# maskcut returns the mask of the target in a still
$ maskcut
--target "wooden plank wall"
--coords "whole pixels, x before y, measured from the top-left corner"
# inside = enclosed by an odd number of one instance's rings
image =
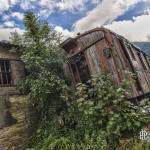
[[[84,49],[90,45],[98,40],[102,39],[104,37],[104,33],[101,31],[98,31],[94,32],[90,34],[88,34],[79,38],[80,39],[77,39],[78,44],[81,50]]]
[[[76,49],[80,49],[83,54],[85,55],[86,59],[90,72],[90,74],[103,73],[110,73],[114,82],[119,85],[126,77],[126,73],[128,73],[128,78],[129,80],[133,80],[131,73],[131,72],[137,75],[137,79],[135,83],[131,85],[130,90],[131,88],[132,97],[136,97],[142,94],[150,92],[150,57],[147,56],[139,50],[133,45],[125,39],[118,35],[108,31],[95,31],[95,32],[81,36],[77,41],[79,47]],[[74,79],[73,80],[74,83],[80,82],[79,78],[80,78],[77,71],[74,71],[71,65],[71,58],[68,64],[68,65],[71,75]],[[78,77],[78,79],[75,78]]]

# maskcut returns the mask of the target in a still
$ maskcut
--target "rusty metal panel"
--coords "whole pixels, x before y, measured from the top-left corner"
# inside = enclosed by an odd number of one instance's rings
[[[115,41],[113,36],[109,33],[109,35],[107,32],[107,40],[109,40],[108,42],[110,51],[111,53],[111,57],[108,57],[110,58],[106,60],[110,63],[108,64],[109,70],[111,70],[114,72],[112,73],[116,75],[116,79],[115,77],[117,84],[121,84],[120,83],[123,78],[123,72],[122,74],[123,67],[123,63],[121,59],[122,57],[120,51],[118,51],[118,43]],[[116,44],[112,44],[112,40],[113,42]]]
[[[144,63],[142,59],[143,59],[140,52],[138,51],[136,51],[136,59],[138,62],[137,68],[140,70],[142,70],[146,69],[146,65],[141,63],[143,62]],[[144,66],[143,67],[143,65],[144,65]]]
[[[126,59],[122,50],[122,48],[117,38],[114,37],[114,46],[120,60],[121,64],[121,69],[123,69],[124,70],[129,68],[129,65],[127,59]]]
[[[147,55],[147,60],[149,64],[150,67],[150,56],[148,57]],[[150,68],[149,67],[149,69],[150,69]]]
[[[113,58],[116,56],[114,56],[112,48],[110,48],[107,42],[105,41],[107,40],[102,40],[104,41],[101,41],[96,45],[99,52],[99,57],[100,57],[99,59],[103,73],[110,73],[114,82],[117,84],[121,83],[120,82],[119,71],[120,73],[119,68],[117,65],[116,67],[116,60]],[[105,51],[107,52],[105,55]],[[109,51],[109,55],[107,54]]]
[[[141,57],[146,67],[146,70],[149,70],[149,63],[148,65],[147,61],[144,56],[142,52],[141,54]]]
[[[89,68],[90,68],[92,74],[100,73],[101,71],[100,63],[98,57],[98,51],[96,49],[95,45],[91,46],[90,48],[88,48],[86,52],[85,52],[87,56],[89,64]]]
[[[104,40],[100,42],[97,44],[98,52],[99,50],[99,54],[100,60],[99,58],[101,65],[102,69],[104,73],[110,73],[114,82],[117,84],[119,84],[120,81],[118,72],[115,60],[113,54],[112,49],[111,49],[106,41],[107,40]],[[106,50],[106,54],[105,52]],[[107,54],[108,53],[110,54]]]
[[[125,70],[132,71],[132,68],[129,62],[129,58],[127,57],[126,52],[123,46],[124,44],[117,36],[114,41],[115,46],[118,46],[117,50],[120,51],[120,58],[122,59],[122,63],[124,67]],[[115,40],[117,43],[118,44],[115,44]]]
[[[123,76],[122,72],[123,68],[121,60],[116,49],[116,48],[113,47],[112,50],[112,55],[114,62],[114,64],[116,68],[116,72],[118,75],[118,79],[120,83],[123,78]]]
[[[149,72],[150,70],[150,64],[148,59],[150,58],[148,56],[144,54],[145,55],[143,55],[147,64],[148,68]]]
[[[150,92],[150,86],[149,81],[148,74],[147,70],[143,70],[142,73],[143,71],[143,75],[148,86]]]
[[[144,93],[145,93],[149,92],[149,88],[144,76],[144,75],[142,71],[137,71],[137,75],[142,87]]]
[[[130,65],[129,60],[128,60],[122,47],[119,39],[114,37],[114,45],[118,54],[120,60],[122,65],[121,72],[123,74],[121,74],[123,78],[124,79],[128,78],[129,80],[133,80],[131,75],[127,75],[129,76],[127,77],[126,73],[130,71],[131,73],[132,71],[132,69]],[[132,96],[136,97],[137,95],[138,97],[140,93],[139,92],[137,88],[137,85],[135,84],[130,85],[132,86]],[[137,61],[135,62],[134,62],[133,58],[132,61],[133,65],[136,64],[138,65]]]
[[[67,63],[63,65],[63,68],[65,76],[72,82],[72,85],[75,85],[75,81],[73,73],[69,65],[69,63]]]
[[[150,70],[149,70],[145,72],[147,73],[146,74],[148,79],[149,84],[150,86]]]
[[[99,55],[99,60],[102,72],[105,73],[109,73],[108,67],[107,64],[106,59],[103,54],[103,50],[107,48],[109,48],[109,47],[106,42],[104,38],[103,40],[102,40],[97,43],[95,44],[97,45],[95,45]]]
[[[71,60],[69,66],[73,76],[75,84],[79,82],[81,82],[78,69],[76,65],[75,60]]]
[[[105,38],[107,42],[111,45],[113,45],[113,37],[110,31],[108,30],[104,30],[105,32]]]
[[[134,67],[137,72],[140,72],[140,74],[138,73],[138,77],[139,79],[144,92],[145,93],[149,91],[150,91],[150,84],[149,79],[150,81],[149,74],[150,71],[148,65],[142,53],[136,51],[135,55],[136,61],[136,66],[134,61],[133,65],[134,63]],[[133,51],[135,52],[134,48]]]

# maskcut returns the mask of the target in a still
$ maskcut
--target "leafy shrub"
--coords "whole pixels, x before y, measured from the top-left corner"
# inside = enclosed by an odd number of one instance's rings
[[[13,50],[20,54],[21,60],[24,62],[27,74],[25,79],[20,83],[19,88],[23,93],[28,94],[30,95],[33,101],[33,104],[37,107],[37,111],[41,113],[41,118],[48,115],[45,114],[48,112],[49,106],[53,101],[58,101],[56,100],[61,99],[61,95],[63,88],[65,85],[63,70],[63,65],[64,59],[62,51],[61,51],[59,46],[61,38],[60,34],[59,34],[50,27],[46,21],[42,21],[35,15],[31,12],[27,12],[29,13],[26,13],[24,19],[25,31],[22,36],[21,36],[16,33],[12,33],[12,37],[11,38],[13,43],[18,45],[21,48],[13,49]]]
[[[142,113],[139,107],[134,107],[134,105],[127,100],[126,97],[129,93],[125,87],[129,87],[125,83],[119,86],[115,86],[107,75],[103,75],[99,76],[96,76],[89,80],[87,85],[81,83],[77,85],[75,96],[75,99],[66,98],[65,101],[67,106],[67,110],[62,113],[58,115],[51,121],[53,125],[48,127],[47,130],[44,127],[44,131],[50,131],[40,142],[35,144],[35,147],[39,147],[36,149],[52,150],[56,149],[61,150],[75,149],[76,150],[99,150],[116,149],[119,144],[121,144],[121,139],[127,138],[131,138],[138,139],[137,135],[141,128],[149,122],[149,118]]]

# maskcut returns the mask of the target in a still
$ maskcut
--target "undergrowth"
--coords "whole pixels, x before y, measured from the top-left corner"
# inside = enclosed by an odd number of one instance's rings
[[[65,95],[62,95],[63,104],[65,104],[65,110],[60,111],[54,115],[50,117],[50,120],[41,122],[41,126],[40,126],[34,139],[34,144],[32,145],[30,150],[109,150],[118,149],[122,146],[122,149],[129,149],[141,148],[142,142],[139,146],[139,133],[142,128],[149,124],[150,119],[148,115],[144,115],[140,107],[136,107],[125,98],[130,95],[129,89],[130,85],[126,82],[119,86],[115,86],[107,75],[101,75],[99,76],[92,77],[92,79],[88,81],[88,84],[83,84],[81,83],[77,85],[75,95],[70,96],[68,90],[64,91]],[[144,149],[149,147],[148,143],[144,143],[142,147]],[[63,109],[64,105],[61,106]],[[56,105],[55,109],[58,107]],[[126,89],[128,86],[128,90]]]

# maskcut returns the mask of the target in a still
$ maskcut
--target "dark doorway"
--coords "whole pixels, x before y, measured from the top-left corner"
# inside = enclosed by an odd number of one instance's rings
[[[86,82],[90,77],[90,73],[87,62],[86,63],[86,59],[83,53],[81,53],[79,54],[71,60],[71,67],[74,77],[75,81],[78,82],[86,83]]]

